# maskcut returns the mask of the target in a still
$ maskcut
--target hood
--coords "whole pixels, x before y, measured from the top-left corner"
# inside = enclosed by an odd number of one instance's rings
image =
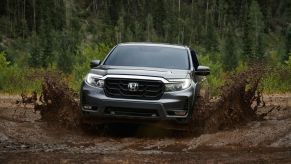
[[[167,79],[177,79],[190,78],[190,70],[186,70],[168,69],[158,68],[138,67],[134,67],[116,66],[112,66],[102,65],[100,66],[90,70],[91,73],[102,75],[104,76],[107,75],[129,75],[144,76],[161,77]]]

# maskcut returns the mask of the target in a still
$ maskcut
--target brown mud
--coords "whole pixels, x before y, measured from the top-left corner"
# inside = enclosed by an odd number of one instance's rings
[[[40,111],[41,118],[44,120],[51,123],[59,123],[69,128],[74,128],[79,126],[79,107],[78,94],[68,87],[68,84],[64,81],[62,77],[63,77],[61,73],[49,72],[45,74],[42,86],[42,92],[39,98],[39,103],[34,103],[34,111]]]
[[[257,88],[263,72],[256,70],[247,70],[251,72],[244,72],[231,76],[227,81],[226,85],[221,88],[221,93],[218,97],[207,102],[200,101],[199,108],[194,115],[196,124],[200,126],[195,135],[172,135],[175,131],[156,128],[124,125],[118,133],[85,133],[78,128],[79,122],[77,95],[68,88],[60,79],[58,74],[44,76],[43,93],[34,104],[14,103],[22,97],[5,95],[0,95],[0,163],[122,163],[222,163],[291,163],[291,94],[265,95],[263,100],[260,90]],[[138,134],[145,131],[156,135],[151,136]]]
[[[261,119],[263,115],[258,115],[256,112],[258,108],[264,104],[262,97],[262,92],[258,87],[260,81],[264,74],[265,70],[255,67],[245,71],[229,76],[224,85],[220,89],[218,97],[211,99],[207,103],[203,99],[199,99],[197,106],[197,110],[194,110],[193,116],[195,121],[194,124],[202,128],[202,133],[216,132],[216,131],[228,128],[232,128],[238,125],[241,125],[247,122],[256,120]]]

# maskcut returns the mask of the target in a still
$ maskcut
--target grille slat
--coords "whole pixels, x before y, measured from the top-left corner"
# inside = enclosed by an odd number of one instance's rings
[[[144,99],[155,100],[160,99],[164,92],[164,83],[161,81],[146,80],[134,79],[127,79],[111,78],[107,78],[105,81],[105,86],[104,90],[106,95],[109,97],[119,98],[138,99]],[[129,82],[130,83],[138,83],[138,90],[136,91],[130,91],[128,87]]]

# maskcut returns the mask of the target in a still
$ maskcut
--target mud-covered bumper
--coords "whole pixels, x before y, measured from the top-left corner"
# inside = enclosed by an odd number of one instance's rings
[[[165,92],[159,100],[153,100],[131,99],[112,98],[106,96],[104,90],[101,88],[92,87],[83,82],[81,89],[80,95],[81,103],[81,110],[83,117],[90,119],[99,118],[98,120],[106,120],[106,122],[115,122],[119,120],[126,120],[137,121],[136,123],[140,122],[136,120],[145,121],[174,121],[183,122],[187,121],[188,115],[192,113],[195,91],[194,85],[187,89],[182,91],[172,92]]]

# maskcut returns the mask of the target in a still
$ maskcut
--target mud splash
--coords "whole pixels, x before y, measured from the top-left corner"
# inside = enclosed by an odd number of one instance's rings
[[[39,102],[34,107],[35,111],[40,111],[41,116],[42,120],[44,120],[53,123],[57,123],[65,126],[69,128],[79,127],[79,106],[78,95],[73,90],[69,88],[63,77],[65,77],[61,73],[49,72],[44,75],[42,86],[42,92],[39,98]]]
[[[203,133],[209,133],[228,128],[232,128],[236,126],[241,125],[249,121],[261,119],[263,115],[258,115],[256,112],[259,106],[264,105],[262,98],[262,91],[258,87],[261,80],[264,74],[265,70],[260,67],[251,67],[251,68],[242,72],[230,75],[226,80],[225,84],[220,89],[218,98],[213,98],[207,102],[200,98],[197,104],[197,108],[193,114],[195,124],[199,125],[200,131]]]
[[[202,133],[211,133],[222,129],[235,127],[235,126],[240,125],[252,120],[260,119],[262,116],[256,113],[257,108],[262,104],[261,95],[261,91],[258,89],[259,83],[263,75],[264,70],[257,67],[252,67],[251,69],[229,76],[224,86],[220,88],[220,94],[217,98],[213,98],[207,102],[202,99],[199,100],[195,107],[196,108],[193,113],[193,121],[192,125],[195,125],[195,132]],[[42,93],[39,99],[39,103],[35,104],[35,110],[40,112],[42,119],[46,121],[58,123],[67,127],[77,127],[80,125],[79,106],[78,94],[77,94],[69,88],[67,83],[62,79],[64,79],[61,73],[54,73],[50,72],[45,74],[42,86]]]

